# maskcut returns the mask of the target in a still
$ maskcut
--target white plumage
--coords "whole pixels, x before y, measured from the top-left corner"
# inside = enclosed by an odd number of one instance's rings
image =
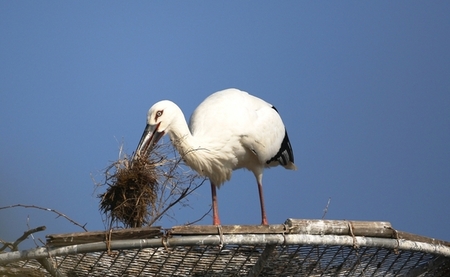
[[[152,106],[148,112],[147,125],[138,146],[136,153],[146,153],[165,134],[169,135],[174,145],[187,164],[201,175],[209,178],[211,182],[213,213],[213,224],[220,225],[220,220],[218,214],[216,187],[220,187],[225,181],[230,180],[232,171],[241,168],[245,168],[253,172],[258,184],[261,206],[262,224],[268,224],[264,206],[262,187],[262,177],[264,168],[281,165],[288,169],[296,169],[291,146],[283,122],[276,109],[270,104],[245,92],[235,89],[227,89],[213,94],[208,97],[196,108],[191,117],[189,127],[181,110],[175,103],[167,100],[160,101]]]

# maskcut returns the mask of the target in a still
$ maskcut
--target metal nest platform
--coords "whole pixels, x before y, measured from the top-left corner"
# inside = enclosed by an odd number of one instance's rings
[[[410,276],[450,276],[450,243],[394,230],[389,222],[380,222],[288,219],[284,224],[264,226],[177,226],[167,230],[155,227],[53,235],[47,235],[47,246],[30,250],[0,253],[0,276],[65,276],[69,277],[88,276]]]

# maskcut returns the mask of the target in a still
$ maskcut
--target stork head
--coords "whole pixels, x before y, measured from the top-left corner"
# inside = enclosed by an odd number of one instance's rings
[[[166,133],[170,132],[170,126],[176,115],[176,110],[178,106],[172,102],[168,100],[163,100],[155,104],[149,109],[147,117],[147,124],[141,138],[136,151],[135,155],[145,156],[149,155],[150,152],[153,147]]]

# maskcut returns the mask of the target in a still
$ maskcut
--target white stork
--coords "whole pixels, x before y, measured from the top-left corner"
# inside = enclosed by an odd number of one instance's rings
[[[168,134],[173,144],[187,164],[202,176],[208,177],[211,183],[213,218],[213,225],[220,225],[216,192],[216,187],[220,187],[224,182],[230,180],[232,171],[241,168],[246,168],[254,173],[258,185],[263,226],[268,224],[264,203],[262,183],[263,168],[281,165],[287,169],[295,170],[293,153],[287,132],[280,116],[274,106],[258,98],[238,89],[227,89],[213,94],[208,97],[196,108],[191,117],[189,127],[181,110],[175,103],[165,100],[155,103],[148,112],[147,124],[136,151],[137,154],[148,154],[152,147],[163,135]]]

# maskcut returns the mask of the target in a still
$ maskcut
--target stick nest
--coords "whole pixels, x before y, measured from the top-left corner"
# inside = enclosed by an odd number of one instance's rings
[[[100,210],[111,217],[112,221],[120,221],[127,227],[141,227],[146,223],[147,211],[147,207],[154,207],[157,197],[157,191],[158,181],[157,172],[155,167],[155,163],[142,157],[139,157],[131,163],[127,160],[123,160],[124,167],[118,167],[116,172],[110,178],[110,183],[105,193],[101,194]]]
[[[149,157],[144,157],[138,156],[131,160],[120,151],[119,159],[106,168],[104,173],[105,177],[105,181],[97,186],[107,186],[106,192],[98,195],[100,202],[99,209],[105,216],[111,228],[114,223],[123,224],[125,228],[132,228],[146,226],[150,226],[165,215],[169,209],[178,203],[186,205],[186,197],[203,183],[204,179],[191,171],[185,171],[181,165],[182,160],[171,144],[159,144],[153,148]]]

